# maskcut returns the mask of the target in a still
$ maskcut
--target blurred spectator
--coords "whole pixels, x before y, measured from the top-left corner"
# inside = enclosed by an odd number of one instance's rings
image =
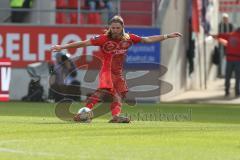
[[[103,4],[102,5],[101,0],[85,0],[85,4],[86,8],[87,8],[91,11],[94,11],[101,8]]]
[[[76,71],[73,71],[66,80],[65,83],[67,86],[67,91],[68,89],[71,94],[72,92],[72,94],[67,96],[67,98],[71,99],[75,101],[80,101],[81,99],[81,92],[80,87],[81,83],[76,79],[77,73]]]
[[[105,7],[108,11],[108,20],[109,20],[114,16],[114,12],[113,3],[111,0],[85,0],[85,3],[86,7],[90,9],[90,11],[95,11],[101,9],[105,9]]]
[[[10,2],[10,6],[13,10],[14,9],[11,13],[11,21],[14,22],[24,22],[26,18],[27,14],[28,16],[29,11],[19,11],[16,9],[26,9],[31,7],[32,5],[32,0],[11,0]]]
[[[55,62],[50,80],[50,84],[51,88],[50,90],[49,97],[53,97],[53,98],[55,101],[56,102],[61,100],[66,97],[71,98],[65,94],[69,94],[69,88],[71,88],[71,85],[75,85],[75,87],[75,88],[80,89],[80,82],[76,80],[77,73],[76,71],[76,67],[69,57],[65,54],[61,52],[57,52],[55,58],[56,56],[56,62]],[[77,88],[76,86],[77,84],[78,86]],[[77,96],[80,97],[80,95]]]
[[[227,13],[223,13],[222,15],[222,19],[218,26],[218,31],[219,35],[221,33],[225,33],[232,32],[234,29],[232,22],[231,24],[229,20],[229,15]],[[224,71],[226,67],[225,66],[226,63],[225,58],[224,59],[226,53],[225,52],[225,48],[224,46],[220,44],[219,47],[218,52],[219,50],[220,59],[218,69],[218,76],[220,76],[220,77],[224,75]]]
[[[227,13],[223,13],[222,16],[222,20],[219,24],[218,29],[219,29],[219,33],[221,33],[232,32],[234,29],[233,24],[229,22],[229,15]]]
[[[222,33],[218,35],[214,35],[212,36],[220,42],[220,43],[226,47],[226,59],[227,65],[226,63],[225,82],[225,96],[228,97],[230,93],[229,94],[230,85],[230,81],[232,74],[233,71],[235,75],[235,96],[238,97],[240,96],[239,86],[240,78],[240,29],[239,27],[236,31],[228,33]]]
[[[110,20],[114,15],[114,9],[112,0],[103,0],[104,4],[104,7],[108,9],[108,20]]]
[[[75,69],[75,66],[73,62],[69,59],[67,55],[61,52],[57,52],[55,58],[56,56],[56,61],[54,65],[54,73],[56,80],[55,78],[55,83],[60,85],[65,84],[66,79],[69,74]]]

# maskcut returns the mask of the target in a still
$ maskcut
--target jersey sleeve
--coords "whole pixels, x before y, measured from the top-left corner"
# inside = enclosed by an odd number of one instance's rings
[[[104,35],[99,35],[92,37],[90,40],[91,44],[95,46],[100,46],[104,43],[105,37]]]
[[[221,38],[227,40],[228,42],[230,35],[229,33],[222,33],[218,35],[217,38]]]
[[[142,39],[143,38],[139,36],[134,34],[129,34],[130,38],[134,44],[139,43],[140,43]]]

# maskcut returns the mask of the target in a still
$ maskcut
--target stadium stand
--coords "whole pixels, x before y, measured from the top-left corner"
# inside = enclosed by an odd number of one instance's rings
[[[121,3],[121,15],[125,20],[125,24],[128,25],[142,25],[151,26],[153,22],[152,21],[152,14],[154,14],[154,10],[153,6],[155,6],[155,1],[143,0],[132,1],[130,0],[122,0]]]
[[[27,74],[25,66],[28,62],[25,63],[23,56],[33,57],[31,63],[38,62],[38,55],[46,55],[43,60],[49,62],[51,59],[50,54],[45,49],[53,43],[56,43],[54,35],[46,33],[42,34],[37,32],[43,32],[45,27],[52,29],[53,28],[57,30],[61,29],[65,27],[69,29],[77,27],[82,27],[84,31],[79,35],[74,32],[77,35],[82,39],[86,38],[95,32],[94,26],[97,29],[106,25],[108,18],[108,11],[106,8],[91,12],[84,4],[84,0],[43,0],[39,1],[33,1],[32,7],[20,9],[29,12],[29,16],[19,25],[25,27],[20,27],[16,30],[20,40],[12,43],[20,47],[11,53],[14,57],[15,53],[19,59],[13,59],[13,71],[14,73],[12,77],[13,82],[10,87],[11,93],[11,99],[21,100],[24,95],[28,95],[28,87],[31,80]],[[140,27],[143,26],[148,26],[150,29],[153,25],[152,14],[148,13],[152,11],[153,0],[113,0],[114,13],[119,14],[125,18],[127,27],[136,26]],[[1,22],[7,23],[2,26],[4,31],[4,25],[13,27],[18,27],[18,23],[13,25],[12,26],[10,17],[11,15],[11,5],[1,0],[0,5],[2,6],[1,10]],[[44,88],[43,96],[42,97],[44,100],[48,98],[48,83],[47,76],[43,76],[41,79],[41,84]],[[42,41],[44,47],[40,52],[39,47],[34,47],[40,44],[37,43],[30,40],[37,35]],[[6,34],[2,35],[4,40],[12,36],[10,27]],[[61,34],[60,31],[57,40],[59,43],[64,39],[65,33]],[[86,52],[95,52],[96,49],[93,48],[93,51],[88,49],[82,51],[84,55]],[[20,81],[22,82],[17,81],[19,76],[25,74],[25,78]],[[7,44],[3,43],[2,46],[4,50],[8,48]],[[15,64],[22,64],[20,67]],[[24,30],[29,30],[26,34]],[[28,51],[30,56],[26,55]],[[20,68],[20,72],[16,71]],[[83,91],[83,95],[85,95],[85,91]],[[131,5],[135,6],[136,10]],[[23,42],[21,39],[25,38]],[[19,86],[20,82],[22,86]]]
[[[71,9],[75,12],[66,13],[58,12],[56,14],[56,23],[59,24],[78,24],[78,19],[76,18],[80,18],[80,24],[102,24],[104,23],[102,19],[104,11],[104,9],[100,9],[95,11],[90,11],[88,5],[87,7],[84,1],[84,0],[78,1],[80,2],[79,6],[77,0],[56,0],[56,9]],[[136,25],[151,26],[153,25],[155,9],[154,6],[156,5],[156,1],[152,0],[153,1],[145,0],[123,0],[121,1],[115,1],[114,3],[116,7],[121,9],[120,10],[121,15],[125,20],[126,25]],[[77,13],[78,11],[78,7],[80,7],[80,9],[79,9],[81,13]],[[66,21],[66,19],[70,19],[70,22]]]
[[[67,13],[61,11],[57,11],[60,9],[67,9],[68,5],[67,7],[67,3],[66,0],[56,0],[56,8],[57,12],[56,13],[56,17],[55,21],[56,19],[56,24],[67,24],[68,22],[68,17]]]
[[[101,16],[99,12],[96,12],[88,11],[88,7],[85,5],[83,0],[77,1],[79,0],[56,0],[56,9],[59,10],[64,9],[67,11],[57,11],[56,16],[56,23],[59,24],[99,24],[103,23],[101,21]],[[82,13],[77,13],[80,11]],[[86,21],[85,19],[86,16]]]
[[[41,1],[33,1],[33,6],[29,10],[29,17],[23,23],[54,24],[69,24],[88,25],[86,24],[95,25],[93,24],[100,25],[104,25],[108,22],[109,16],[109,10],[106,8],[101,8],[94,11],[91,11],[88,6],[85,5],[85,0],[52,0],[50,1],[45,0]],[[129,25],[138,26],[154,26],[156,17],[156,9],[158,5],[160,0],[113,0],[113,9],[111,12],[114,14],[120,14],[125,20],[125,24],[129,26]],[[11,13],[9,2],[0,2],[2,7],[1,14],[2,16],[0,20],[4,22],[11,22],[10,12]],[[24,8],[28,11],[28,9]]]

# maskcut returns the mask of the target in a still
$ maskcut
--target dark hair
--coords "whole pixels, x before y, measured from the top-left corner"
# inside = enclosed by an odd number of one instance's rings
[[[62,55],[61,58],[62,62],[63,62],[69,59],[66,55]]]

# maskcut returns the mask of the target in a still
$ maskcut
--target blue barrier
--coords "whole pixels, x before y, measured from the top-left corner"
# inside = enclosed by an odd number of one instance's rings
[[[144,44],[140,43],[131,47],[128,51],[127,57],[126,59],[125,68],[145,69],[158,69],[160,64],[160,59],[161,55],[160,50],[160,43]],[[143,37],[146,36],[159,35],[160,33],[160,29],[158,28],[126,28],[126,32],[132,33]]]

